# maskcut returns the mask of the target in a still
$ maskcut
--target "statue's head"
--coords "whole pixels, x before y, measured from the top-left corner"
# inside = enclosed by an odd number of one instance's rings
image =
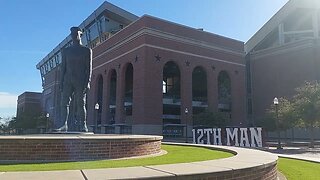
[[[81,42],[81,38],[82,32],[81,28],[77,27],[71,27],[70,29],[71,33],[71,37],[74,42],[76,41],[77,42]]]

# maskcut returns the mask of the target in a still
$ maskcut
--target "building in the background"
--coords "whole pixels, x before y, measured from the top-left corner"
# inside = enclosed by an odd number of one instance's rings
[[[88,124],[97,132],[103,133],[107,132],[122,133],[129,132],[141,134],[162,134],[164,125],[171,125],[183,127],[187,124],[191,136],[192,116],[207,109],[214,111],[222,111],[231,121],[231,125],[239,126],[245,122],[245,78],[244,43],[231,39],[206,32],[200,29],[195,29],[152,17],[146,16],[139,18],[109,3],[105,2],[83,22],[80,26],[85,32],[82,38],[83,44],[93,48],[93,74],[90,92],[88,98]],[[68,37],[51,52],[37,66],[41,73],[43,88],[43,97],[44,111],[50,113],[50,119],[54,120],[56,127],[60,126],[58,102],[60,98],[59,85],[59,66],[61,59],[61,49],[70,45],[71,39]]]
[[[82,22],[79,26],[84,32],[81,38],[82,44],[94,49],[98,45],[118,32],[125,27],[138,18],[138,17],[111,4],[105,1],[101,6],[96,9],[89,17]],[[68,36],[59,44],[44,58],[37,64],[37,69],[39,69],[41,74],[42,83],[43,89],[43,111],[50,114],[50,119],[54,120],[54,126],[58,127],[62,125],[63,121],[60,121],[59,116],[59,107],[60,93],[59,88],[60,80],[59,76],[61,59],[61,50],[66,47],[70,46],[72,41],[70,36]]]
[[[83,22],[80,26],[85,32],[82,38],[82,43],[93,49],[93,74],[91,88],[88,97],[88,124],[98,133],[117,133],[162,134],[165,127],[172,125],[183,128],[188,127],[190,135],[194,115],[207,109],[214,111],[224,112],[231,120],[230,126],[238,126],[252,124],[256,121],[263,118],[274,97],[292,97],[295,88],[301,85],[306,81],[320,80],[320,42],[319,38],[320,28],[320,2],[316,0],[291,0],[268,21],[245,45],[239,41],[206,32],[200,29],[195,29],[145,15],[140,18],[107,2],[104,3]],[[68,36],[36,66],[41,72],[43,87],[43,111],[50,113],[50,118],[54,120],[56,127],[61,125],[59,119],[59,65],[61,61],[61,49],[70,45],[71,40]]]
[[[26,115],[37,115],[41,114],[43,110],[42,109],[41,101],[42,97],[42,93],[34,92],[25,92],[18,96],[17,105],[17,112],[16,117],[18,120],[21,116]]]
[[[90,93],[88,100],[88,124],[95,128],[97,133],[112,132],[119,133],[131,131],[135,134],[162,134],[164,127],[170,125],[183,127],[188,124],[189,136],[191,136],[192,119],[193,115],[208,109],[212,111],[223,111],[231,120],[230,125],[238,126],[245,122],[245,76],[244,43],[197,29],[188,27],[145,15],[93,49],[93,74]]]
[[[267,108],[272,104],[274,97],[284,97],[291,98],[295,92],[295,88],[302,85],[306,81],[320,80],[320,42],[319,38],[320,22],[320,1],[316,0],[291,0],[281,9],[245,44],[247,74],[246,72],[247,82],[247,97],[248,117],[252,122],[261,120],[264,116]]]

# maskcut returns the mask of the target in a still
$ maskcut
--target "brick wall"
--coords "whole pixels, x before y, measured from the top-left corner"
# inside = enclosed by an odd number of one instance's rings
[[[229,180],[276,180],[277,178],[277,168],[275,163],[274,165],[270,166],[265,166],[267,167],[261,166],[245,169],[241,169],[232,171],[216,172],[211,174],[193,175],[192,178],[201,179],[211,180],[212,179],[216,180],[220,179]],[[185,179],[186,177],[181,175],[180,179]]]
[[[43,162],[66,161],[92,160],[103,159],[108,159],[129,157],[147,155],[158,153],[161,151],[161,140],[147,139],[143,139],[139,140],[135,139],[122,139],[118,140],[106,139],[24,139],[17,139],[11,140],[0,139],[0,162]]]

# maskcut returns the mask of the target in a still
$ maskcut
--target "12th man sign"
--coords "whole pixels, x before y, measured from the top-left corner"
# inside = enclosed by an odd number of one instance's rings
[[[231,146],[252,147],[262,147],[262,128],[258,127],[252,127],[248,128],[224,128],[226,129],[218,128],[214,128],[194,129],[192,130],[193,134],[193,143],[198,144],[224,145]]]

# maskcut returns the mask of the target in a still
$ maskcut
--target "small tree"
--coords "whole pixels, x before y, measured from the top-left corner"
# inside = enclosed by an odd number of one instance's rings
[[[307,128],[309,129],[310,135],[310,147],[313,148],[314,146],[314,128],[318,126],[319,126],[320,118],[320,87],[319,83],[315,81],[316,82],[306,82],[306,84],[296,89],[297,93],[294,97],[293,100],[293,106],[295,111],[296,111],[301,123]]]
[[[9,133],[10,135],[12,128],[11,130],[10,123],[14,118],[15,117],[8,117],[6,118],[0,118],[0,134],[7,134]]]
[[[11,128],[16,130],[21,133],[22,132],[25,130],[30,129],[42,128],[46,128],[46,129],[51,127],[51,123],[48,118],[44,115],[39,113],[21,113],[18,118],[14,118],[10,121],[9,126]]]
[[[277,109],[278,107],[278,112],[276,112],[276,105],[272,104],[271,103],[270,109],[267,110],[267,112],[268,116],[273,123],[273,124],[276,129],[276,124],[278,120],[278,128],[281,130],[286,130],[292,127],[296,124],[297,116],[295,110],[294,110],[291,102],[285,98],[281,97],[280,99],[279,97],[279,103]]]
[[[286,130],[293,127],[297,122],[297,117],[296,113],[293,108],[293,106],[291,102],[285,98],[281,97],[280,99],[279,97],[279,103],[277,108],[273,103],[272,103],[267,111],[265,118],[264,118],[257,122],[259,123],[257,124],[267,129],[272,131],[277,129],[278,128],[282,131]],[[278,113],[277,111],[276,107],[277,109],[278,107]]]
[[[206,111],[200,113],[193,116],[194,124],[196,126],[200,126],[200,125],[204,126],[213,127],[225,127],[230,122],[230,118],[227,117],[225,113],[221,112],[215,112],[206,110]]]

